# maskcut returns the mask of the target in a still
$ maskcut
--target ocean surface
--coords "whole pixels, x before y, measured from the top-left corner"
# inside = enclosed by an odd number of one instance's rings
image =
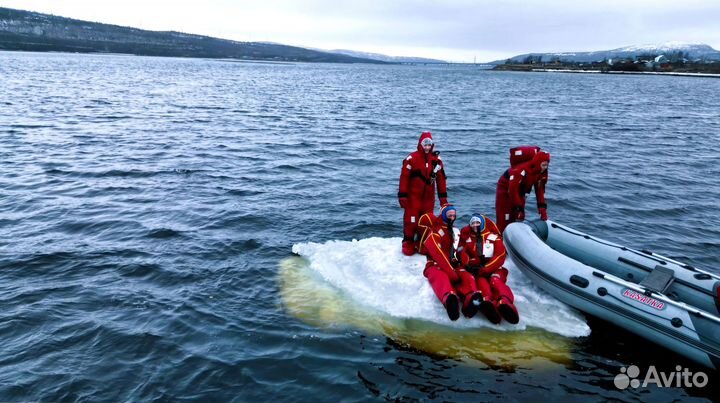
[[[495,182],[507,167],[509,147],[535,143],[552,152],[547,198],[550,218],[584,232],[632,247],[651,250],[720,274],[720,80],[711,78],[492,72],[469,66],[400,66],[246,63],[228,61],[150,57],[0,52],[0,402],[136,401],[292,401],[347,402],[384,401],[710,401],[720,396],[719,375],[599,319],[587,317],[540,291],[508,261],[522,319],[518,326],[492,326],[479,317],[450,323],[421,274],[422,258],[400,256],[401,216],[395,195],[403,157],[415,149],[420,131],[431,130],[447,169],[450,200],[457,205],[461,224],[476,210],[494,216]],[[651,386],[618,390],[612,380],[630,365],[673,372],[677,365],[708,373],[710,384],[704,388]]]

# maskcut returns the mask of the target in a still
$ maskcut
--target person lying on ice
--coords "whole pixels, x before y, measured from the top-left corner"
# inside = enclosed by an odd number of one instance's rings
[[[461,229],[458,250],[458,255],[465,270],[473,275],[476,282],[476,289],[481,292],[479,309],[491,322],[496,324],[501,322],[501,317],[511,324],[517,324],[519,320],[518,312],[514,304],[514,296],[511,290],[506,284],[508,270],[503,267],[506,255],[502,237],[498,228],[494,222],[482,214],[474,213],[471,218],[468,226]]]
[[[505,171],[498,181],[496,191],[496,215],[498,228],[501,234],[507,225],[513,222],[524,220],[526,196],[534,186],[538,210],[542,220],[547,220],[547,206],[545,198],[545,187],[548,180],[548,168],[550,160],[550,154],[544,151],[539,150],[539,147],[523,147],[527,148],[537,148],[536,152],[530,160],[518,164]]]
[[[441,205],[447,204],[447,193],[445,172],[443,163],[439,156],[439,152],[433,151],[434,144],[431,132],[423,132],[418,140],[417,150],[408,155],[403,162],[399,183],[398,199],[400,207],[404,209],[402,253],[409,256],[416,254],[418,247],[415,242],[416,231],[419,219],[424,214],[433,212],[435,204],[435,192],[437,188],[437,194]]]
[[[459,265],[455,251],[455,236],[453,225],[456,218],[456,210],[454,206],[447,204],[441,208],[439,217],[435,216],[432,212],[424,214],[418,222],[418,231],[420,235],[420,245],[419,252],[427,257],[427,262],[423,274],[428,280],[435,294],[445,308],[449,318],[454,321],[458,319],[460,314],[460,301],[463,301],[462,311],[465,316],[471,317],[477,312],[477,308],[480,303],[480,294],[477,289],[474,277]]]

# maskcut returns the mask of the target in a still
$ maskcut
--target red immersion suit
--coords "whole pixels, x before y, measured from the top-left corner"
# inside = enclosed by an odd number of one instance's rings
[[[501,234],[509,223],[524,220],[525,216],[525,204],[526,196],[534,186],[538,211],[543,220],[547,220],[547,206],[545,198],[545,187],[548,180],[548,170],[541,172],[541,162],[550,162],[550,153],[538,150],[531,160],[521,163],[505,171],[497,183],[496,198],[496,215],[498,228]]]
[[[398,196],[400,206],[404,209],[403,226],[403,254],[412,255],[416,252],[417,246],[415,242],[415,238],[418,220],[423,215],[434,211],[436,189],[441,205],[447,204],[447,198],[446,177],[444,167],[438,152],[433,152],[434,144],[429,153],[425,153],[421,143],[426,138],[432,139],[432,134],[428,132],[423,132],[420,137],[416,151],[408,155],[404,161],[400,177]]]
[[[511,290],[506,284],[508,270],[502,266],[505,261],[506,253],[501,234],[499,229],[493,221],[486,217],[475,213],[472,217],[481,217],[482,223],[476,233],[470,225],[463,227],[460,234],[459,255],[463,267],[475,276],[477,288],[481,294],[480,310],[493,324],[501,321],[500,315],[511,323],[516,324],[519,320],[518,312],[514,305],[514,296]]]
[[[473,276],[462,268],[456,269],[459,263],[455,257],[454,236],[452,224],[445,219],[446,212],[454,207],[447,205],[441,209],[441,216],[437,217],[430,213],[424,215],[420,218],[418,228],[420,235],[420,253],[427,255],[427,262],[423,274],[428,280],[435,294],[445,308],[450,319],[455,320],[459,319],[460,302],[464,301],[462,310],[465,315],[471,317],[477,310],[476,306],[471,303],[474,296],[479,301],[479,297]]]

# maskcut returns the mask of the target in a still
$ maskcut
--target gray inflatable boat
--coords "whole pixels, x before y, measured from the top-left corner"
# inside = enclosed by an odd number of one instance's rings
[[[582,311],[605,320],[713,369],[720,370],[720,276],[645,250],[635,250],[588,235],[551,221],[536,220],[510,224],[504,232],[504,239],[508,252],[521,270],[541,288],[559,300]]]

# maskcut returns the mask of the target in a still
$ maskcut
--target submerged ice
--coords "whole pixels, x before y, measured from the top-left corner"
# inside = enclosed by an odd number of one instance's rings
[[[408,257],[401,254],[399,238],[372,238],[348,241],[328,241],[324,243],[300,243],[293,246],[293,252],[307,259],[310,269],[328,283],[339,290],[352,302],[394,317],[418,319],[459,328],[479,328],[484,327],[505,330],[523,330],[529,327],[539,328],[568,337],[588,336],[591,331],[582,315],[548,295],[531,283],[508,257],[505,266],[510,272],[508,283],[515,295],[515,302],[521,317],[519,325],[506,324],[493,325],[480,314],[471,319],[462,317],[456,322],[451,322],[422,273],[425,265],[425,257],[420,255]]]

